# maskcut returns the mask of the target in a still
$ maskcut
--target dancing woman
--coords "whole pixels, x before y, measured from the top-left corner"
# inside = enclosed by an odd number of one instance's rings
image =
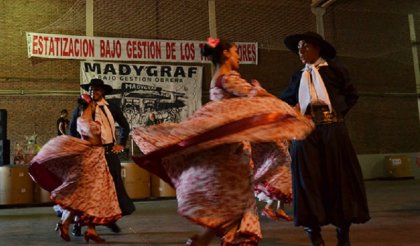
[[[109,171],[105,158],[100,135],[100,125],[96,122],[92,120],[92,113],[95,106],[93,101],[86,95],[82,95],[78,102],[81,109],[82,113],[77,122],[77,128],[83,138],[80,139],[65,135],[59,136],[52,139],[44,145],[40,152],[34,158],[31,163],[29,170],[31,177],[43,188],[51,192],[51,199],[65,210],[61,221],[58,225],[59,232],[62,239],[66,241],[70,241],[69,233],[69,227],[74,215],[78,215],[83,224],[88,226],[84,236],[85,241],[93,240],[98,243],[106,241],[98,236],[95,227],[98,224],[108,224],[115,221],[121,217],[121,214],[112,177]]]
[[[290,156],[287,147],[287,141],[281,140],[277,140],[273,142],[259,143],[244,143],[251,152],[255,187],[255,196],[267,204],[263,211],[264,215],[276,220],[280,218],[290,221],[292,219],[283,210],[284,203],[290,203],[292,194],[290,166]],[[239,67],[239,58],[237,54],[235,43],[216,41],[217,45],[206,45],[203,51],[203,55],[211,57],[213,63],[217,66],[217,70],[214,75],[211,83],[210,98],[213,101],[232,98],[262,96],[262,97],[273,96],[262,88],[259,82],[254,80],[250,83],[241,78],[237,70]],[[274,212],[272,207],[275,202],[279,202],[278,208]],[[225,52],[231,50],[231,52]]]
[[[279,139],[304,138],[312,129],[312,123],[293,109],[267,92],[255,80],[251,85],[242,79],[237,71],[239,67],[239,57],[236,44],[211,39],[204,49],[203,54],[211,58],[217,69],[212,81],[212,96],[219,99],[207,104],[192,115],[189,119],[178,124],[170,123],[135,129],[132,134],[135,141],[146,155],[142,157],[134,157],[135,162],[174,186],[176,190],[179,214],[195,223],[206,227],[204,233],[192,237],[187,241],[187,245],[208,245],[215,235],[221,237],[223,245],[257,245],[262,236],[255,205],[253,177],[250,164],[251,154],[244,145],[243,141],[260,142],[267,142]],[[215,86],[218,82],[222,86]]]

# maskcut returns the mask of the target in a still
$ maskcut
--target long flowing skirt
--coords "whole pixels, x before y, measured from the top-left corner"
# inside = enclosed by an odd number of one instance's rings
[[[63,135],[52,139],[42,147],[41,151],[35,156],[31,163],[30,172],[32,178],[44,188],[51,192],[51,199],[65,209],[81,214],[83,221],[90,222],[96,224],[106,224],[121,217],[121,211],[119,207],[114,184],[105,159],[104,150],[102,147],[94,147],[87,141]],[[52,181],[56,185],[50,186],[44,184]]]
[[[254,174],[255,190],[255,196],[261,200],[267,202],[275,200],[285,203],[290,203],[292,199],[292,180],[290,167],[291,159],[288,149],[288,145],[287,141],[278,141],[267,143],[257,143],[251,144]]]
[[[302,139],[314,129],[312,122],[303,117],[283,102],[275,98],[253,97],[255,98],[237,98],[218,101],[209,103],[195,113],[186,121],[176,124],[163,124],[149,127],[134,129],[133,138],[140,148],[146,155],[142,157],[133,157],[136,163],[161,177],[176,188],[178,203],[178,213],[194,222],[209,228],[216,229],[226,243],[258,242],[261,237],[261,233],[253,194],[254,184],[250,165],[251,155],[242,144],[243,141],[260,142],[268,142],[280,139]]]
[[[336,123],[332,124],[320,125],[304,141],[295,141],[292,146],[292,165],[295,226],[320,226],[330,224],[337,226],[347,225],[351,223],[364,223],[370,219],[362,173],[357,157],[352,145],[344,123]]]

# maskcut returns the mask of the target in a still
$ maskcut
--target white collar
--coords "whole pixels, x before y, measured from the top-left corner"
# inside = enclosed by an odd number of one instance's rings
[[[108,106],[109,104],[103,97],[101,100],[96,102],[96,104],[101,106],[106,105]]]
[[[303,71],[307,69],[318,68],[321,66],[328,66],[328,62],[321,57],[320,57],[312,64],[307,63],[306,62],[305,67],[304,67],[300,70]]]

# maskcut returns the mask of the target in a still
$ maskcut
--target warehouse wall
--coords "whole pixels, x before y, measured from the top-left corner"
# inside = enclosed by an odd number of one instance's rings
[[[359,0],[338,0],[325,14],[325,37],[338,49],[338,61],[347,66],[361,95],[359,102],[348,116],[347,123],[357,154],[412,153],[420,151],[420,135],[417,99],[407,15],[414,13],[417,37],[420,41],[420,2],[415,0],[399,1]],[[39,136],[38,142],[42,144],[55,135],[55,122],[62,108],[73,109],[79,88],[79,61],[28,58],[27,53],[25,32],[33,32],[78,35],[85,35],[85,0],[50,1],[44,0],[2,0],[0,4],[0,108],[8,109],[8,135],[13,145],[24,140],[24,136],[36,132]],[[310,0],[287,1],[283,0],[234,0],[228,1],[216,0],[216,18],[218,36],[230,40],[259,42],[259,56],[258,65],[244,65],[239,69],[246,79],[257,78],[271,93],[278,94],[286,87],[290,75],[301,66],[296,56],[284,48],[282,41],[286,35],[316,30],[315,19],[309,7]],[[120,1],[103,0],[94,2],[94,32],[96,36],[168,39],[205,40],[208,36],[208,5],[206,0],[185,0],[181,1],[161,0],[134,0]],[[208,83],[211,77],[210,66],[204,64],[203,102],[208,101]],[[51,91],[47,96],[33,90]],[[22,91],[18,95],[4,90]]]

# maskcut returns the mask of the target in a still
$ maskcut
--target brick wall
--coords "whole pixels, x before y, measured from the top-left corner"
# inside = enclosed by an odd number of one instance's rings
[[[416,152],[420,150],[420,135],[413,69],[407,21],[407,14],[420,12],[420,1],[408,0],[396,6],[392,5],[395,1],[363,0],[342,0],[336,2],[325,15],[326,38],[336,46],[340,61],[349,68],[354,82],[361,93],[360,101],[348,116],[347,122],[352,139],[358,153]],[[74,107],[76,94],[65,96],[51,94],[47,96],[31,95],[4,95],[4,90],[22,90],[26,92],[34,90],[75,91],[79,90],[79,61],[67,60],[29,59],[27,55],[25,32],[58,33],[73,35],[85,35],[85,1],[5,0],[0,3],[0,91],[0,107],[9,110],[8,135],[13,145],[34,131],[38,133],[41,145],[55,135],[55,122],[61,109],[66,108],[70,110]],[[257,78],[270,91],[277,94],[286,87],[290,75],[301,66],[295,55],[284,48],[282,41],[286,35],[315,29],[315,19],[309,8],[309,0],[286,1],[282,0],[236,0],[228,1],[216,0],[217,30],[220,37],[232,40],[258,42],[260,47],[258,65],[243,65],[240,71],[245,78]],[[94,2],[95,35],[102,36],[171,39],[204,40],[208,35],[208,8],[206,0],[160,1],[142,0],[113,1],[103,0]],[[208,101],[208,83],[211,77],[209,65],[204,65],[203,102]],[[420,16],[416,17],[418,39],[420,39]]]

